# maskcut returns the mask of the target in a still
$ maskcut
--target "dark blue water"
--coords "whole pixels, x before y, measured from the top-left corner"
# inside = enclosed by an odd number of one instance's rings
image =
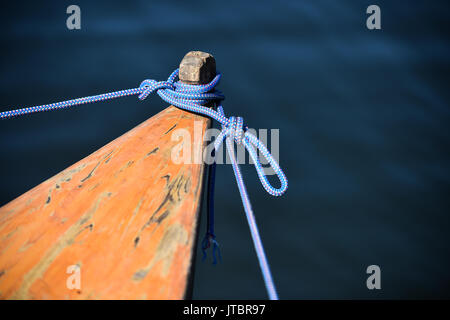
[[[165,79],[187,51],[195,49],[213,53],[223,77],[220,88],[228,96],[224,105],[227,113],[241,115],[252,128],[280,128],[280,160],[291,184],[285,197],[273,198],[264,192],[252,166],[244,166],[244,174],[281,299],[329,298],[450,298],[450,217],[450,111],[449,100],[450,50],[448,33],[450,5],[448,1],[280,1],[210,1],[169,2],[129,1],[113,4],[108,1],[77,1],[82,13],[82,30],[67,31],[65,10],[72,2],[23,1],[2,6],[0,12],[0,110],[46,103],[137,86],[144,78]],[[115,101],[0,122],[0,204],[4,204],[109,142],[159,111],[164,105],[157,96],[140,103],[134,96]],[[217,235],[222,248],[223,263],[217,266],[201,262],[198,254],[193,298],[267,298],[237,189],[229,167],[220,166],[217,175]],[[382,12],[382,30],[370,31],[365,27],[366,7],[378,3]],[[369,291],[366,287],[366,268],[373,263],[381,267],[381,290]]]

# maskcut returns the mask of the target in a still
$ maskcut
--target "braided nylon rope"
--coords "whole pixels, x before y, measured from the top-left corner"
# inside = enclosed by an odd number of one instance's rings
[[[215,109],[202,106],[208,102],[221,102],[225,96],[219,91],[214,89],[222,77],[219,72],[210,83],[203,85],[189,85],[176,81],[179,72],[177,68],[166,81],[144,80],[138,88],[127,89],[103,94],[32,107],[1,112],[0,119],[5,119],[27,114],[66,108],[79,105],[118,98],[133,95],[139,95],[140,100],[146,99],[151,93],[155,92],[165,101],[182,109],[207,116],[219,122],[222,126],[222,130],[215,141],[215,149],[216,153],[225,138],[228,153],[231,160],[238,187],[250,229],[253,241],[268,294],[270,299],[278,299],[270,270],[260,237],[256,222],[248,195],[239,166],[236,159],[233,141],[237,144],[243,144],[252,159],[261,182],[265,190],[273,196],[281,196],[287,189],[288,185],[287,178],[278,164],[267,149],[256,136],[252,135],[244,125],[242,117],[226,117],[221,104]],[[213,197],[214,177],[210,181],[210,192],[208,209],[210,213],[209,230],[203,244],[203,248],[209,247],[209,241],[213,242],[214,250],[218,247],[215,239],[213,225],[213,203],[211,198]],[[257,149],[267,161],[279,178],[281,186],[277,189],[271,185],[265,175],[264,170],[257,154]]]

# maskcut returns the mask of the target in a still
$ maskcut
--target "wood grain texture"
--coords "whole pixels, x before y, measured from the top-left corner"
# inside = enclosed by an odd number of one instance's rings
[[[209,119],[187,112],[171,106],[82,160],[0,208],[0,299],[180,299],[184,297],[188,283],[188,277],[193,257],[202,191],[204,164],[177,164],[171,161],[172,148],[181,142],[172,140],[172,131],[183,128],[194,137],[194,123],[201,128],[202,137],[210,123]],[[80,266],[81,289],[68,289],[66,283],[69,276],[67,269],[71,264]],[[193,157],[202,157],[203,143],[199,139],[192,147]]]

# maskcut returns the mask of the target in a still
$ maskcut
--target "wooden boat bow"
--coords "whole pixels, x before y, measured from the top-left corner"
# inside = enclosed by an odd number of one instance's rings
[[[180,141],[173,138],[176,131],[181,129],[192,137],[191,154],[192,159],[203,159],[204,142],[203,137],[210,124],[208,118],[170,106],[110,143],[0,208],[0,299],[181,299],[189,296],[190,292],[205,168],[204,162],[178,163],[172,161],[173,152],[179,152]],[[208,83],[215,75],[215,61],[211,55],[199,52],[189,52],[180,64],[180,80],[193,84]]]

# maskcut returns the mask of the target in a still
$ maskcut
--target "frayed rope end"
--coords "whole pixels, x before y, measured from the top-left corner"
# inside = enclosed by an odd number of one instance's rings
[[[202,250],[203,256],[202,261],[205,261],[207,257],[207,253],[206,250],[211,247],[211,243],[212,245],[212,249],[213,265],[216,265],[218,261],[222,262],[221,254],[220,251],[219,244],[215,239],[215,235],[208,233],[207,233],[202,241]]]

